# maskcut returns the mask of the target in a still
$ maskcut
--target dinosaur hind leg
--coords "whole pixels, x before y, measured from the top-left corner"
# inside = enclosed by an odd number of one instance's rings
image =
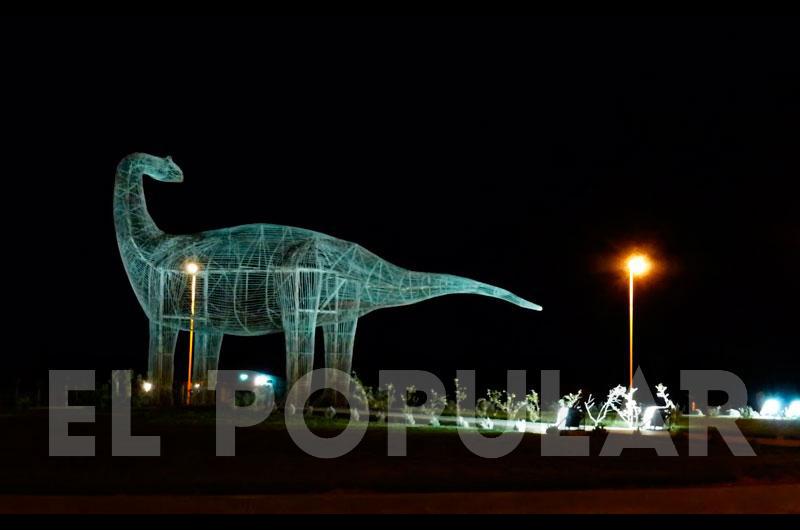
[[[315,335],[321,288],[321,273],[313,270],[303,271],[298,270],[284,275],[279,292],[279,301],[286,346],[287,391],[291,393],[296,386],[297,398],[293,401],[287,401],[287,406],[292,405],[297,409],[303,409],[310,392],[310,381],[306,381],[302,387],[297,387],[298,380],[313,369]]]
[[[340,393],[331,390],[332,387],[345,386],[342,373],[349,375],[351,371],[353,350],[357,322],[355,318],[350,320],[340,321],[323,326],[325,346],[325,355],[326,367],[338,370],[330,375],[326,383],[326,402],[330,402],[335,406],[346,406],[347,402]],[[347,391],[346,399],[351,399],[351,394]]]
[[[173,397],[174,353],[178,334],[178,330],[166,326],[161,322],[150,320],[149,356],[148,363],[148,378],[153,387],[151,391],[155,394],[154,398],[157,402],[165,404],[172,403]]]

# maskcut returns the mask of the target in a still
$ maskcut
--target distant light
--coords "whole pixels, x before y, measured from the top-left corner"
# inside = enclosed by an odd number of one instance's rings
[[[199,389],[200,388],[200,384],[199,383],[195,383],[194,386],[195,389]]]
[[[796,399],[791,402],[786,410],[785,414],[787,418],[795,419],[800,418],[800,399]]]
[[[249,377],[250,376],[246,373],[241,373],[239,376],[239,380],[242,381],[247,381]]]
[[[640,275],[646,273],[650,268],[650,262],[646,256],[640,255],[634,255],[629,257],[627,261],[627,267],[630,272],[634,275]]]
[[[781,410],[781,401],[777,399],[772,398],[766,400],[763,405],[760,411],[760,417],[777,417]]]
[[[190,274],[195,274],[198,272],[199,268],[198,264],[194,262],[187,262],[184,267],[186,272]]]
[[[270,384],[270,379],[265,375],[262,374],[255,377],[254,381],[254,385],[257,386],[266,386],[269,382]]]
[[[143,381],[142,387],[144,391],[146,393],[151,391],[153,387],[152,383],[145,381],[144,383]]]

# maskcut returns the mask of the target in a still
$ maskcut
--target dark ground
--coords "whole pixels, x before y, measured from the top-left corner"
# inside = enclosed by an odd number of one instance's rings
[[[97,457],[48,457],[47,411],[32,410],[21,414],[0,416],[2,458],[0,480],[0,493],[7,495],[152,494],[215,494],[219,495],[348,492],[409,492],[508,491],[695,486],[727,484],[796,483],[800,480],[800,450],[795,439],[799,429],[786,430],[787,422],[771,422],[784,430],[767,432],[762,425],[751,442],[758,456],[754,458],[733,457],[724,442],[712,431],[708,457],[687,457],[687,434],[682,429],[672,435],[681,457],[657,458],[653,450],[625,450],[622,457],[540,457],[540,435],[528,434],[510,455],[494,460],[481,458],[469,452],[452,428],[411,428],[408,432],[408,457],[387,457],[386,427],[370,427],[361,443],[346,456],[330,460],[318,459],[302,452],[288,436],[281,417],[275,415],[259,426],[237,430],[236,457],[215,457],[214,419],[211,411],[175,411],[154,416],[149,411],[135,411],[132,422],[134,435],[152,434],[161,436],[161,457],[110,457],[110,415],[98,411],[96,424],[72,424],[70,435],[96,435]],[[336,434],[343,424],[315,418],[310,426],[323,437]],[[592,436],[592,455],[598,455],[605,437]],[[739,422],[748,431],[757,432],[746,422]],[[573,431],[576,436],[589,435]]]

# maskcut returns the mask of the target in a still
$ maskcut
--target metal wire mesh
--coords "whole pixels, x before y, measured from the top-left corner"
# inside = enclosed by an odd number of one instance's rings
[[[326,365],[350,373],[357,318],[376,309],[410,304],[446,294],[466,293],[495,297],[528,309],[541,310],[538,306],[503,289],[461,277],[412,271],[390,264],[359,245],[303,228],[266,224],[252,224],[186,235],[166,234],[157,227],[147,211],[142,182],[144,174],[164,182],[182,182],[183,172],[171,159],[138,153],[127,156],[118,164],[114,194],[114,217],[119,248],[131,285],[150,322],[149,381],[163,393],[172,388],[175,345],[178,331],[194,329],[193,380],[209,387],[208,371],[216,369],[223,335],[259,335],[278,332],[285,333],[287,378],[289,387],[313,367],[315,328],[323,327]],[[191,278],[195,279],[195,311],[191,310]]]

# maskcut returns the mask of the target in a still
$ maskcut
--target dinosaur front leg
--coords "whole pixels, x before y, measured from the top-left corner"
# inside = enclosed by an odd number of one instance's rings
[[[217,370],[218,367],[219,357],[223,335],[219,333],[200,333],[195,336],[194,352],[195,358],[192,377],[193,381],[200,385],[200,389],[197,400],[193,396],[193,402],[198,403],[203,403],[209,401],[211,397],[210,391],[214,391],[216,387],[216,376],[210,377],[210,372]]]
[[[163,403],[171,403],[173,395],[174,354],[177,340],[178,330],[167,326],[160,322],[151,319],[150,324],[149,359],[148,364],[148,380],[152,383],[156,401]]]
[[[279,292],[279,301],[285,338],[286,350],[287,388],[291,392],[300,378],[312,370],[313,365],[317,316],[320,300],[322,273],[312,270],[300,270],[284,275]],[[306,381],[304,385],[296,389],[297,402],[287,402],[287,406],[292,404],[297,409],[303,409],[310,392],[310,381]]]

